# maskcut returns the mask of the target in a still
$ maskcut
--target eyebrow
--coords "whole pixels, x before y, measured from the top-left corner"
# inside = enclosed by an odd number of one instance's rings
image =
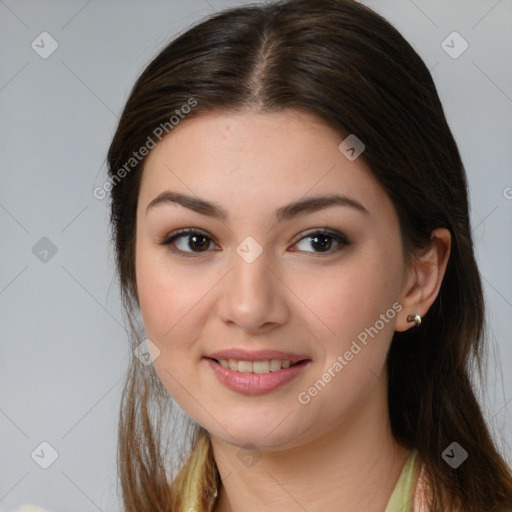
[[[280,222],[285,221],[302,214],[310,213],[333,206],[345,206],[351,207],[364,214],[369,215],[368,210],[359,202],[344,195],[334,194],[325,196],[310,196],[284,206],[276,210],[275,217]],[[146,211],[159,205],[168,204],[177,204],[201,214],[221,220],[227,220],[229,216],[227,212],[220,206],[213,202],[209,202],[199,198],[172,191],[164,191],[151,201],[147,206]]]

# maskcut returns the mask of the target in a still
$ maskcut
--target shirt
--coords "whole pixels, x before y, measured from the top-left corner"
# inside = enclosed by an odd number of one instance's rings
[[[384,512],[420,512],[418,509],[418,503],[415,499],[415,485],[421,466],[421,461],[417,450],[413,449],[411,452],[402,469],[397,482]],[[33,505],[24,505],[15,512],[47,512],[42,509]],[[185,512],[192,510],[196,510],[193,503],[185,505]],[[212,506],[211,510],[213,510],[213,501]]]
[[[420,489],[421,485],[417,485],[418,479],[424,476],[422,468],[421,459],[417,450],[412,449],[407,460],[405,462],[393,491],[384,512],[421,512],[425,509],[422,500],[422,496],[416,493],[416,488]],[[213,510],[213,502],[211,507],[210,512]]]
[[[402,469],[397,482],[386,507],[385,512],[416,512],[415,500],[415,484],[419,475],[421,467],[421,461],[417,450],[413,449],[411,452]]]

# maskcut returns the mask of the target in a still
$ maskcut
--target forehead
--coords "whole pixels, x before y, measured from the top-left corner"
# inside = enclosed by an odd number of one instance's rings
[[[241,211],[261,205],[264,209],[272,203],[279,205],[309,195],[320,195],[336,193],[353,196],[370,209],[389,205],[389,199],[373,177],[362,158],[350,161],[337,148],[345,138],[314,115],[296,110],[286,110],[281,112],[261,114],[251,112],[235,113],[220,111],[204,113],[183,121],[151,151],[146,160],[138,203],[145,206],[166,188],[225,204],[225,210]]]

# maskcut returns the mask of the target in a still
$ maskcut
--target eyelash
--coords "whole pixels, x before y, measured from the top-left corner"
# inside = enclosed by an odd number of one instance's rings
[[[312,251],[313,254],[323,257],[332,255],[334,253],[351,244],[348,238],[341,232],[324,229],[318,229],[314,231],[302,232],[297,235],[298,239],[294,244],[295,245],[305,239],[312,238],[316,235],[326,236],[335,240],[339,245],[333,249],[323,252],[316,252]],[[214,242],[207,234],[199,230],[188,228],[184,228],[170,235],[158,244],[169,246],[169,250],[173,253],[181,257],[192,258],[199,256],[208,251],[185,251],[174,249],[170,246],[174,241],[180,238],[187,236],[199,235],[204,237],[211,242]]]

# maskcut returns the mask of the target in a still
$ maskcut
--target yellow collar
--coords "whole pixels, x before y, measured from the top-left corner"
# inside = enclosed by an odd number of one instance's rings
[[[412,449],[410,454],[403,467],[396,485],[386,507],[385,512],[413,512],[414,489],[414,485],[419,467],[419,457],[417,449]]]
[[[413,512],[414,490],[414,482],[416,481],[419,469],[420,458],[417,449],[412,449],[409,456],[402,469],[397,482],[386,507],[385,512]],[[213,510],[216,496],[216,492],[209,509]],[[191,510],[190,508],[185,508],[186,511]]]

